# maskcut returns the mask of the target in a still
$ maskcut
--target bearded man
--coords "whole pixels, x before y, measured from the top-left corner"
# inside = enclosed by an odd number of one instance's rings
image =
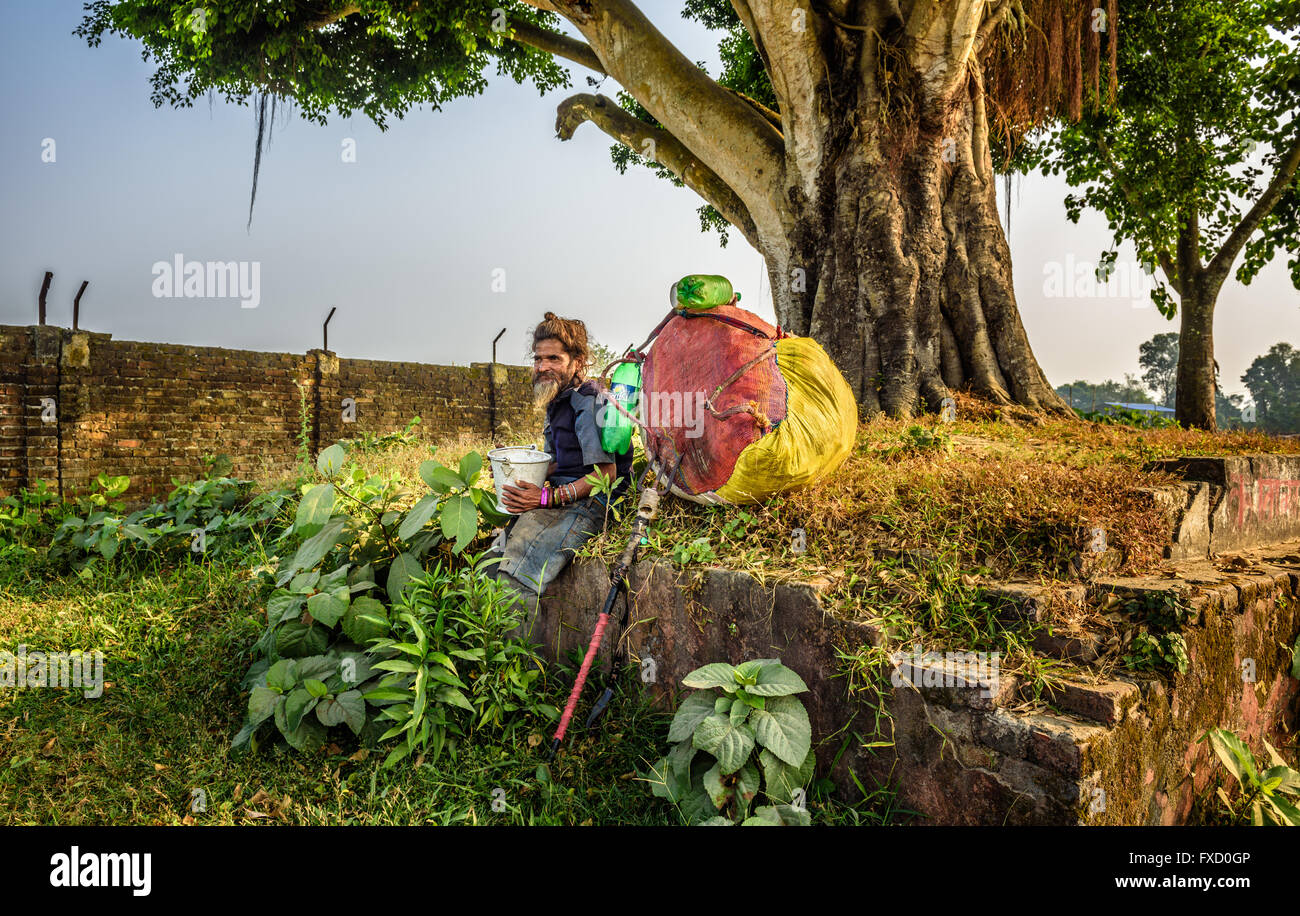
[[[516,588],[535,615],[541,594],[571,560],[578,547],[600,531],[606,514],[606,500],[602,494],[593,494],[593,484],[588,478],[594,474],[617,480],[612,498],[619,499],[629,487],[632,459],[631,446],[621,456],[608,453],[601,444],[600,415],[602,407],[595,382],[584,378],[591,358],[585,325],[581,320],[560,318],[548,311],[533,333],[534,399],[538,410],[545,409],[544,448],[553,457],[543,487],[526,482],[503,486],[503,504],[518,516],[506,527],[497,578]]]

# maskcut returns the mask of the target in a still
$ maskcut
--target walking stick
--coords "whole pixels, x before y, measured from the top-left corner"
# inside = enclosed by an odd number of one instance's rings
[[[657,513],[657,508],[660,494],[656,487],[644,487],[640,497],[633,529],[623,553],[613,572],[613,581],[601,612],[594,632],[552,742],[549,757],[553,759],[564,737],[582,691],[592,663],[600,647],[613,605],[619,591],[625,584],[626,574],[633,564],[644,532]]]

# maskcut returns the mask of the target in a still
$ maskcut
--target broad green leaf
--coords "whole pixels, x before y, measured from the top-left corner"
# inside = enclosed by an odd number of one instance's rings
[[[782,826],[783,822],[779,814],[774,806],[762,806],[756,810],[754,814],[743,821],[741,826]]]
[[[262,722],[273,714],[276,706],[284,696],[281,692],[267,687],[257,687],[251,692],[248,707],[248,722],[254,725]]]
[[[802,765],[798,767],[790,766],[765,747],[760,753],[759,760],[765,779],[765,795],[774,802],[787,803],[793,801],[795,789],[806,787],[813,776],[815,764],[815,752],[810,748]]]
[[[446,702],[473,712],[474,706],[463,693],[455,688],[447,686],[440,686],[435,695],[440,702]]]
[[[714,807],[721,810],[732,797],[732,791],[731,787],[723,785],[720,764],[716,763],[704,774],[703,781],[704,787],[707,792]]]
[[[305,752],[312,752],[323,746],[327,732],[316,720],[303,718],[297,729],[291,729],[287,727],[286,703],[277,705],[275,712],[275,723],[288,742],[294,749]]]
[[[327,696],[329,692],[325,685],[322,681],[315,679],[309,678],[304,680],[303,686],[312,697],[319,700],[321,698]]]
[[[723,775],[733,773],[743,765],[754,747],[756,734],[745,724],[734,728],[726,716],[712,715],[703,721],[695,731],[693,739],[695,746],[706,751],[716,757]]]
[[[718,815],[707,791],[702,784],[692,786],[689,792],[684,795],[679,805],[679,809],[688,822],[695,825],[700,824]]]
[[[386,591],[391,601],[397,602],[401,597],[402,590],[411,580],[414,576],[421,575],[424,570],[415,555],[405,552],[396,556],[390,565],[386,582]]]
[[[318,532],[329,519],[333,509],[335,498],[335,489],[332,483],[324,483],[314,487],[305,494],[299,504],[294,526],[294,531],[308,537]]]
[[[324,680],[336,673],[339,660],[331,656],[322,654],[298,659],[296,663],[296,675],[300,682],[304,682],[309,679]]]
[[[1250,752],[1235,734],[1224,729],[1212,729],[1206,734],[1215,753],[1237,780],[1245,786],[1259,782],[1253,764],[1253,756]]]
[[[330,592],[321,592],[308,599],[307,606],[312,618],[331,628],[341,619],[348,609],[350,596],[347,586],[341,586]]]
[[[297,674],[297,663],[291,659],[283,658],[269,668],[267,674],[267,686],[285,692],[296,686],[299,681]]]
[[[808,687],[796,672],[777,663],[763,666],[757,671],[757,680],[745,688],[748,693],[755,696],[783,696],[807,691]]]
[[[271,594],[267,604],[267,615],[268,625],[274,626],[287,619],[292,619],[301,612],[304,602],[303,596],[294,594],[284,589],[277,589]]]
[[[328,644],[328,631],[323,627],[293,622],[283,625],[276,635],[276,650],[279,655],[286,658],[295,658],[323,654]]]
[[[1300,636],[1297,636],[1292,649],[1292,663],[1290,673],[1292,678],[1300,679]]]
[[[811,745],[811,727],[806,710],[798,699],[791,696],[768,697],[764,709],[753,711],[748,722],[758,742],[770,750],[785,763],[797,767],[803,764]]]
[[[730,819],[721,815],[716,815],[700,822],[697,826],[733,826],[736,824]]]
[[[468,495],[460,494],[447,499],[441,514],[441,525],[444,536],[449,540],[454,538],[456,542],[453,548],[453,553],[460,553],[478,532],[478,521],[477,510],[472,499]]]
[[[440,497],[436,494],[429,494],[420,499],[407,513],[398,531],[398,535],[401,540],[406,541],[410,539],[426,525],[438,508]]]
[[[289,591],[298,594],[304,594],[314,590],[320,578],[320,570],[310,570],[294,576],[289,586]]]
[[[430,460],[422,463],[419,467],[418,471],[421,478],[429,487],[437,493],[444,493],[451,489],[463,487],[464,482],[459,475],[435,460]]]
[[[345,452],[342,446],[336,443],[321,451],[317,460],[317,467],[319,472],[328,477],[337,474],[342,467],[345,457]]]
[[[353,600],[343,618],[342,629],[349,638],[363,647],[372,639],[379,638],[387,635],[390,629],[384,605],[376,599],[368,596],[359,596]]]
[[[337,545],[346,523],[344,518],[339,517],[331,520],[323,528],[300,545],[291,563],[293,569],[303,569],[314,567]]]
[[[760,787],[760,778],[759,771],[752,761],[747,761],[736,774],[737,778],[733,790],[733,796],[737,803],[737,807],[742,816],[748,812],[758,794]]]
[[[305,688],[297,688],[288,694],[285,703],[285,732],[297,730],[305,714],[313,709],[318,702],[318,698],[314,696]]]
[[[472,451],[463,456],[459,464],[459,476],[465,482],[466,486],[472,486],[476,480],[483,466],[482,456],[476,451]]]
[[[729,719],[733,727],[743,724],[753,708],[742,702],[735,702],[730,706],[729,713]]]
[[[714,695],[706,691],[700,691],[691,694],[683,700],[672,720],[668,737],[669,742],[688,742],[698,725],[708,717],[714,713]]]
[[[335,699],[335,703],[343,709],[344,721],[353,733],[359,735],[365,723],[365,703],[359,691],[355,690],[350,690],[338,695]]]
[[[721,687],[733,693],[737,685],[733,679],[735,669],[727,663],[711,663],[693,671],[684,677],[682,682],[685,686],[700,689]]]

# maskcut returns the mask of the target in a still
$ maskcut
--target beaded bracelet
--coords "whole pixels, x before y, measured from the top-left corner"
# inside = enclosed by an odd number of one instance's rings
[[[544,484],[539,497],[539,507],[546,507],[548,503],[549,484]]]

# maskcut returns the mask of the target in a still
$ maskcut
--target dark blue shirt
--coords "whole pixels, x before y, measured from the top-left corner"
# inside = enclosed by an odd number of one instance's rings
[[[615,489],[616,498],[626,491],[630,479],[633,453],[631,445],[624,454],[614,455],[605,451],[601,442],[600,418],[603,405],[595,381],[588,380],[579,385],[566,388],[548,405],[544,432],[545,450],[553,456],[557,466],[548,478],[554,484],[566,484],[583,478],[593,472],[598,464],[615,463],[618,479]]]

